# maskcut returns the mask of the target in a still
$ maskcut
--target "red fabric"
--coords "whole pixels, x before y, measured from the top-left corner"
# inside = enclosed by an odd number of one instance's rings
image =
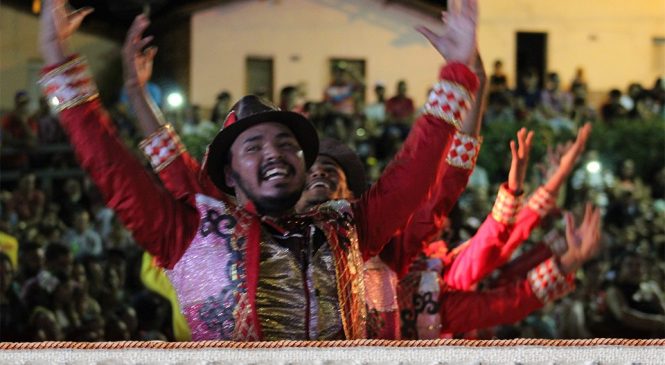
[[[393,237],[381,254],[381,258],[397,273],[400,278],[406,274],[410,266],[419,253],[423,251],[427,245],[436,238],[436,234],[441,230],[447,216],[465,189],[472,171],[449,165],[444,158],[441,163],[436,181],[426,200],[413,214],[400,232]]]
[[[540,223],[540,216],[526,205],[518,214],[515,225],[508,226],[498,223],[489,215],[476,233],[453,260],[453,262],[444,274],[444,280],[452,288],[463,290],[472,290],[477,282],[496,269],[509,261],[516,248],[529,237],[531,233]]]
[[[457,62],[453,62],[443,66],[440,72],[440,79],[445,79],[459,84],[463,86],[473,95],[477,90],[479,86],[479,81],[477,77],[466,65]]]
[[[410,216],[421,204],[435,181],[439,164],[451,144],[455,130],[453,126],[433,116],[425,115],[418,118],[402,148],[389,165],[376,183],[353,204],[359,239],[364,261],[380,252],[394,234],[403,226]],[[386,262],[389,266],[393,266],[391,262]]]
[[[525,205],[520,211],[517,216],[515,225],[509,238],[504,245],[501,251],[498,267],[509,261],[513,253],[521,243],[528,239],[531,233],[541,222],[541,216],[527,205]]]
[[[210,179],[207,173],[199,173],[202,166],[186,151],[183,152],[159,172],[160,179],[169,192],[179,199],[187,199],[193,206],[194,202],[194,196],[198,193],[213,197],[228,203],[230,200],[226,195],[219,191]]]
[[[451,265],[444,270],[443,278],[445,282],[450,288],[460,290],[472,290],[475,284],[496,268],[495,263],[499,258],[503,244],[508,240],[512,226],[499,223],[490,214],[485,220],[476,233],[465,245],[465,246],[453,260]]]
[[[553,253],[547,245],[543,243],[539,243],[539,244],[527,252],[523,253],[519,257],[505,265],[501,269],[501,273],[495,284],[500,285],[504,283],[512,281],[520,277],[524,277],[528,271],[549,258],[552,257]]]
[[[120,141],[111,120],[97,99],[93,101],[60,112],[61,122],[75,150],[81,166],[90,174],[91,178],[97,185],[109,207],[113,209],[133,235],[137,243],[144,247],[149,253],[157,258],[163,267],[172,268],[186,250],[196,233],[199,223],[199,215],[195,207],[186,201],[176,199],[168,192],[162,188]]]
[[[402,148],[385,170],[380,179],[354,204],[354,208],[363,257],[364,261],[379,253],[384,246],[386,247],[380,258],[399,274],[423,247],[417,243],[423,240],[406,240],[403,236],[389,242],[393,235],[404,235],[404,227],[409,227],[410,215],[415,212],[429,218],[427,222],[432,222],[432,208],[421,207],[422,201],[429,202],[446,215],[467,184],[468,177],[458,171],[443,169],[445,165],[445,155],[451,146],[455,129],[449,124],[429,115],[422,115],[417,119]],[[452,63],[442,67],[440,74],[442,78],[459,83],[473,95],[478,88],[479,82],[474,73],[464,65],[457,63]],[[455,188],[441,186],[440,190],[430,191],[431,186],[438,187],[443,179],[457,179]],[[431,232],[432,226],[428,224],[425,228],[427,232]],[[435,194],[439,199],[430,198]],[[427,156],[427,159],[417,157]]]
[[[503,324],[513,323],[522,319],[530,313],[544,306],[533,292],[527,280],[522,281],[503,286],[499,288],[482,292],[454,291],[445,291],[445,284],[443,287],[439,298],[442,329],[442,333],[456,333]]]

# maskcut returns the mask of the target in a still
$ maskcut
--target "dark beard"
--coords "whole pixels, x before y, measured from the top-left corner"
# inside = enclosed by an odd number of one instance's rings
[[[283,214],[294,207],[300,198],[304,185],[304,181],[300,188],[293,192],[279,197],[259,197],[249,191],[244,181],[236,171],[232,170],[231,175],[237,186],[255,206],[259,215],[278,216]]]

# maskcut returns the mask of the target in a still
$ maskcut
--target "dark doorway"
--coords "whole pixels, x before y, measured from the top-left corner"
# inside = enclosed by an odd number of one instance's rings
[[[546,56],[547,52],[547,33],[531,32],[518,32],[516,35],[517,50],[516,59],[516,79],[519,83],[520,77],[528,72],[535,72],[539,78],[539,87],[543,88],[543,82],[547,68]]]
[[[273,80],[273,59],[270,57],[250,57],[252,56],[246,58],[246,93],[256,95],[272,101],[274,93]]]

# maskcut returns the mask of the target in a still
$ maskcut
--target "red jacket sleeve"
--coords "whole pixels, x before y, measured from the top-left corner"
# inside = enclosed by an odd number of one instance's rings
[[[445,269],[443,280],[450,288],[458,290],[472,290],[475,284],[498,267],[504,245],[509,239],[515,219],[515,215],[519,209],[521,200],[508,191],[507,184],[502,184],[491,214],[486,219],[472,238],[461,246],[449,267]]]
[[[229,199],[216,188],[206,173],[202,173],[201,166],[188,152],[175,131],[170,124],[166,124],[140,142],[139,146],[164,185],[171,194],[178,199],[185,199],[194,204],[194,194],[201,193],[222,200]]]
[[[473,329],[482,328],[503,324],[517,322],[533,311],[541,307],[546,303],[553,301],[569,293],[575,288],[573,274],[564,275],[558,268],[555,260],[550,259],[534,268],[526,275],[526,279],[491,290],[483,292],[445,291],[445,283],[440,296],[440,308],[442,333],[457,332],[465,332]]]
[[[456,132],[446,158],[441,161],[436,182],[430,191],[429,197],[425,201],[411,216],[403,229],[391,239],[390,244],[385,247],[381,253],[381,258],[401,277],[406,274],[410,265],[417,255],[425,248],[427,244],[436,239],[436,235],[442,228],[447,216],[465,189],[473,169],[480,146],[480,142],[476,138]],[[395,253],[390,253],[391,249]]]
[[[61,124],[69,136],[80,164],[99,188],[108,206],[116,212],[128,229],[132,231],[135,240],[154,256],[158,258],[163,266],[172,267],[180,258],[195,235],[198,227],[199,215],[195,208],[190,205],[175,199],[158,184],[120,141],[109,117],[96,97],[96,89],[92,80],[88,75],[87,67],[81,58],[72,58],[66,63],[45,73],[40,82],[47,96],[59,99]]]
[[[543,217],[549,213],[555,204],[555,197],[542,186],[535,191],[535,192],[530,198],[527,204],[518,214],[515,225],[508,240],[502,249],[498,266],[500,266],[509,261],[513,253],[521,243],[527,239],[535,228],[539,225]]]
[[[354,213],[358,228],[360,246],[365,260],[379,253],[396,231],[401,228],[427,195],[430,188],[434,185],[441,159],[450,146],[453,134],[469,108],[473,94],[478,86],[478,78],[465,66],[455,62],[444,67],[441,72],[441,82],[437,84],[428,101],[425,114],[419,117],[401,149],[376,183],[353,204]]]

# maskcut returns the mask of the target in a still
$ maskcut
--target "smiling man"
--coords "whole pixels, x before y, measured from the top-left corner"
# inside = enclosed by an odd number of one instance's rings
[[[280,110],[255,96],[246,96],[236,103],[208,150],[203,170],[208,176],[200,181],[210,181],[220,190],[235,196],[236,200],[203,194],[201,189],[166,190],[147,174],[140,162],[123,146],[98,98],[98,93],[84,59],[66,55],[65,42],[89,11],[67,13],[65,0],[45,0],[40,36],[42,53],[48,65],[40,82],[47,96],[59,99],[60,119],[83,167],[98,186],[106,200],[133,233],[135,240],[154,256],[167,271],[195,340],[353,339],[366,337],[366,312],[361,259],[375,256],[425,197],[435,178],[437,166],[471,104],[478,80],[468,67],[475,57],[476,1],[469,1],[449,15],[444,36],[428,37],[439,53],[449,56],[427,106],[427,113],[416,122],[404,146],[376,184],[352,202],[344,200],[322,204],[304,214],[295,215],[294,206],[304,187],[307,169],[312,166],[318,153],[318,139],[311,124],[299,114]],[[158,125],[141,146],[155,170],[159,172],[178,160],[182,152],[171,127]],[[122,50],[139,61],[149,40],[140,36],[147,26],[147,18],[138,16],[128,34],[130,46]],[[157,114],[148,102],[137,107],[138,122],[152,124]],[[141,62],[124,69],[131,84]],[[183,186],[200,183],[183,175]]]

